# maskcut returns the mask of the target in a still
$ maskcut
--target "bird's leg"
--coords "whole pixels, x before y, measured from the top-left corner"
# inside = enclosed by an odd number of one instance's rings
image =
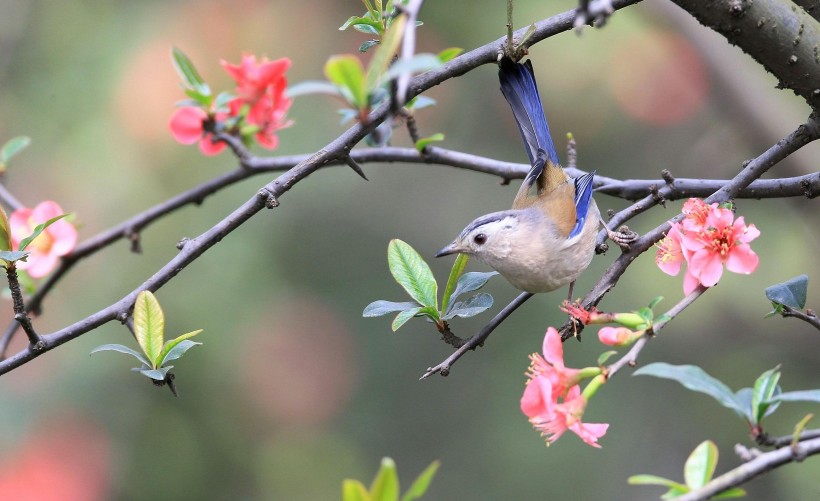
[[[569,283],[569,288],[567,300],[570,304],[572,301],[572,297],[575,283],[574,279],[573,281]]]
[[[626,226],[622,226],[616,231],[611,230],[603,219],[599,217],[599,221],[605,228],[608,238],[624,249],[628,249],[630,244],[637,240],[639,236],[636,232],[632,231]]]

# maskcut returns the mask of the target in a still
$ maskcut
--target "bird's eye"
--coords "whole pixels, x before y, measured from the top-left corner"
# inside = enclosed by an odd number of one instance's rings
[[[476,244],[478,245],[482,245],[486,242],[487,238],[487,235],[483,233],[480,233],[475,235],[473,239]]]

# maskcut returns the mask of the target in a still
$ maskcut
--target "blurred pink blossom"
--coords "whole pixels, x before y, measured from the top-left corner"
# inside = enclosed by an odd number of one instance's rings
[[[60,257],[65,255],[72,251],[76,245],[77,239],[77,232],[74,226],[67,221],[61,219],[48,226],[39,236],[32,241],[26,249],[30,253],[26,261],[17,261],[17,268],[27,271],[32,278],[40,278],[51,272],[57,265]],[[32,234],[36,226],[58,216],[63,215],[64,211],[56,202],[48,200],[40,203],[34,209],[26,208],[21,208],[14,211],[9,218],[13,247],[17,249],[21,241]]]

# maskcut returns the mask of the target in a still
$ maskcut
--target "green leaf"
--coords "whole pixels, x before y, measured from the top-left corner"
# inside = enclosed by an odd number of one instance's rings
[[[459,278],[455,288],[450,298],[451,302],[463,294],[475,291],[483,287],[493,276],[498,275],[498,272],[493,271],[491,272],[469,272],[465,273]]]
[[[70,214],[64,214],[50,219],[47,221],[36,226],[32,234],[21,241],[18,248],[19,251],[24,251],[29,244],[35,239],[48,227],[57,221],[68,216]]]
[[[229,102],[236,98],[236,95],[232,93],[223,91],[218,94],[215,99],[214,105],[217,110],[222,110],[227,111],[228,109]]]
[[[649,303],[648,308],[650,309],[654,309],[664,298],[663,296],[657,296]]]
[[[438,53],[437,57],[441,63],[445,63],[451,60],[459,55],[463,52],[463,48],[454,47],[450,47]]]
[[[804,390],[800,391],[783,392],[771,398],[773,401],[784,402],[790,401],[791,402],[798,401],[820,403],[820,390]]]
[[[391,327],[393,332],[397,331],[402,325],[415,316],[422,310],[422,307],[418,307],[409,310],[405,310],[399,313],[392,322]]]
[[[392,459],[386,457],[382,459],[380,468],[371,485],[370,493],[372,501],[398,501],[399,497],[399,482],[395,464]]]
[[[402,496],[401,501],[414,501],[422,497],[428,489],[430,484],[440,465],[440,461],[433,461],[414,481],[406,493]]]
[[[26,136],[17,136],[7,141],[0,149],[0,172],[4,171],[12,158],[22,151],[24,149],[30,145],[31,139]]]
[[[398,239],[392,239],[388,247],[388,263],[391,273],[395,279],[407,292],[413,299],[423,306],[437,307],[437,283],[428,265],[420,255],[408,244]]]
[[[609,358],[613,357],[612,356],[617,354],[618,352],[614,350],[610,350],[610,351],[605,352],[600,355],[597,360],[597,365],[599,366],[603,366]]]
[[[359,47],[359,49],[358,49],[360,53],[365,53],[371,48],[375,46],[379,45],[380,41],[376,39],[370,39],[372,40],[367,40],[362,43]]]
[[[422,95],[417,95],[410,100],[405,106],[407,108],[416,111],[428,107],[430,107],[436,104],[436,100]]]
[[[657,485],[666,487],[670,489],[662,496],[662,499],[669,499],[677,497],[690,491],[689,487],[687,486],[659,476],[644,474],[641,474],[628,477],[628,483],[632,485]]]
[[[153,369],[138,369],[137,372],[150,378],[156,380],[161,381],[165,380],[167,372],[174,366],[166,366],[161,368]]]
[[[651,308],[647,307],[643,307],[638,309],[636,313],[644,320],[647,325],[651,325],[654,318],[654,314]]]
[[[406,22],[406,16],[400,16],[394,20],[393,24],[384,34],[369,63],[366,78],[366,88],[368,92],[372,91],[378,87],[387,69],[397,52],[403,35],[403,29]]]
[[[342,501],[370,501],[371,499],[370,495],[367,491],[366,487],[359,481],[354,479],[344,479],[342,486]]]
[[[753,420],[750,424],[758,425],[766,414],[767,410],[771,404],[771,400],[774,395],[779,392],[778,383],[780,376],[779,366],[762,373],[757,379],[754,384],[751,405],[751,409]]]
[[[190,338],[202,332],[204,329],[199,329],[181,335],[165,343],[159,356],[160,366],[164,365],[166,361],[172,360],[179,357],[192,346],[192,345],[182,350],[182,352],[175,356],[175,358],[168,358],[170,355],[172,350],[185,340]],[[203,344],[201,343],[193,343],[196,344]]]
[[[747,494],[745,490],[738,487],[734,487],[721,492],[721,493],[714,495],[711,499],[723,499],[743,497]]]
[[[373,19],[371,17],[351,16],[343,25],[339,27],[340,32],[347,29],[347,28],[352,27],[360,31],[377,35],[381,32],[382,26],[381,22]]]
[[[775,304],[784,305],[796,309],[803,309],[806,303],[808,280],[808,275],[804,274],[782,283],[773,285],[765,289],[766,297]]]
[[[194,101],[196,105],[206,109],[206,110],[210,108],[214,99],[211,94],[210,89],[207,85],[203,84],[203,86],[192,89],[185,89],[184,93]]]
[[[741,417],[751,421],[750,409],[737,399],[735,395],[725,384],[709,375],[699,367],[691,365],[681,365],[677,366],[660,362],[650,364],[639,369],[632,374],[636,376],[640,375],[651,376],[674,380],[678,382],[688,389],[706,394],[717,400],[720,404],[734,411]]]
[[[89,353],[92,354],[104,351],[113,351],[131,355],[139,360],[143,364],[148,367],[150,367],[150,364],[144,355],[126,346],[119,344],[107,344],[96,347]]]
[[[699,489],[708,483],[714,474],[718,458],[718,450],[714,442],[707,440],[698,445],[693,451],[687,459],[684,469],[684,476],[686,485],[692,489]]]
[[[12,262],[21,260],[25,261],[25,258],[31,253],[26,251],[0,251],[0,259],[8,262]]]
[[[364,317],[375,317],[384,315],[389,313],[417,308],[420,304],[413,302],[395,302],[383,300],[377,300],[366,306],[362,315]]]
[[[289,87],[286,91],[286,96],[290,98],[311,94],[326,94],[336,96],[341,96],[339,88],[331,83],[326,81],[304,81]]]
[[[12,242],[10,229],[10,225],[8,219],[7,214],[4,209],[0,205],[0,251],[12,251]]]
[[[456,316],[463,318],[471,317],[483,312],[491,307],[493,303],[493,298],[490,294],[484,293],[480,293],[471,297],[466,302],[457,302],[452,305],[450,311],[446,313],[443,317],[444,320],[450,319]]]
[[[409,59],[401,59],[391,66],[389,70],[384,75],[384,80],[390,80],[397,77],[403,73],[422,73],[442,66],[443,63],[433,54],[418,54]]]
[[[441,319],[440,314],[438,310],[435,306],[428,306],[426,307],[422,307],[420,311],[418,312],[417,316],[424,316],[428,317],[432,321],[438,323]]]
[[[160,367],[160,355],[163,349],[164,335],[164,314],[156,298],[150,291],[144,290],[139,293],[135,302],[133,315],[134,333],[138,343],[150,362],[151,367],[155,369]]]
[[[445,140],[445,135],[442,133],[435,133],[433,135],[419,139],[415,144],[416,149],[421,152],[430,144],[434,142],[439,142]]]
[[[199,89],[206,85],[204,81],[187,55],[175,46],[172,50],[172,59],[174,67],[182,80],[188,88],[195,89]]]
[[[350,55],[338,55],[330,58],[325,65],[325,74],[330,81],[338,86],[353,107],[359,110],[366,108],[368,105],[368,89],[365,84],[365,75],[363,66],[361,62],[356,56]]]
[[[459,254],[453,264],[442,298],[441,311],[446,312],[450,303],[452,294],[456,286],[457,281],[462,274],[470,257],[466,254]]]
[[[164,366],[169,362],[180,358],[191,348],[198,345],[202,345],[204,343],[188,340],[183,340],[177,344],[162,357],[160,364],[160,368]]]

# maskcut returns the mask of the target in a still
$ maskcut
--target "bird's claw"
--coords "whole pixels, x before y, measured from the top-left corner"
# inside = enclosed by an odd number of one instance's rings
[[[621,226],[618,231],[614,231],[607,229],[607,234],[608,238],[617,244],[623,249],[629,249],[629,246],[638,239],[639,234],[631,230],[626,226]]]

